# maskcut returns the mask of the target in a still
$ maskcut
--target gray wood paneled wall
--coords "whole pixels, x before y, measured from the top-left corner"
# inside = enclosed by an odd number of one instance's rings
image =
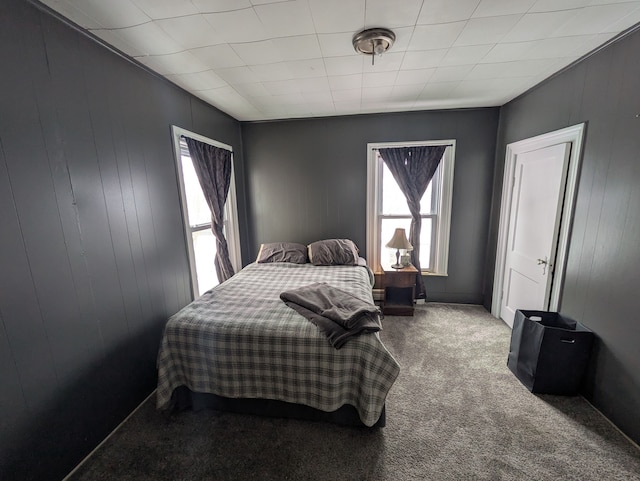
[[[640,367],[637,287],[640,283],[640,188],[639,129],[640,96],[638,92],[640,37],[637,33],[597,54],[500,109],[408,113],[242,124],[102,47],[51,16],[21,0],[0,1],[0,365],[0,479],[60,479],[117,425],[156,385],[155,357],[165,319],[190,300],[189,279],[169,126],[175,124],[234,146],[243,258],[245,264],[255,257],[260,242],[283,240],[306,242],[331,237],[349,237],[365,249],[366,142],[457,138],[449,278],[427,278],[431,300],[490,303],[505,144],[586,120],[588,128],[561,311],[591,327],[599,337],[584,394],[633,439],[640,443]]]
[[[191,300],[190,283],[169,125],[175,124],[235,146],[239,198],[244,200],[239,123],[167,82],[156,77],[111,52],[49,15],[20,0],[1,0],[0,11],[0,283],[0,479],[61,479],[156,387],[155,363],[161,332],[167,317]]]
[[[604,49],[503,107],[501,113],[494,198],[491,233],[487,259],[487,293],[485,305],[490,306],[502,177],[506,144],[583,122],[587,122],[587,129],[565,280],[560,309],[562,313],[584,324],[593,330],[597,337],[584,392],[587,399],[639,444],[640,442],[640,311],[640,134],[640,60],[640,30]]]
[[[489,222],[497,124],[499,110],[495,108],[418,112],[268,122],[243,123],[242,130],[247,174],[247,205],[250,222],[250,259],[254,259],[261,242],[288,241],[307,243],[329,237],[344,237],[353,239],[364,254],[366,250],[366,213],[367,143],[449,139],[456,139],[456,150],[450,242],[449,273],[448,277],[425,277],[428,301],[482,303],[486,244]]]

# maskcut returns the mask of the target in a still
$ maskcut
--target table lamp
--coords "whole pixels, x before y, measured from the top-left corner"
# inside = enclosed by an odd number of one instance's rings
[[[400,263],[400,249],[408,250],[412,249],[412,245],[409,242],[406,236],[405,228],[396,228],[393,236],[390,241],[386,245],[386,247],[396,249],[396,264],[390,266],[395,269],[400,269],[404,267]]]

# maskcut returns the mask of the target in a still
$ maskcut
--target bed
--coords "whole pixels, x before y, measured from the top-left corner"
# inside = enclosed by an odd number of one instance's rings
[[[315,283],[325,283],[373,303],[371,291],[372,281],[369,269],[360,265],[317,266],[311,263],[275,262],[253,262],[230,279],[209,291],[171,317],[166,324],[158,357],[157,408],[167,411],[181,405],[209,404],[216,408],[251,412],[326,420],[351,424],[353,415],[364,426],[384,425],[385,399],[399,372],[399,365],[383,344],[378,333],[367,333],[352,337],[339,350],[332,346],[318,327],[285,304],[280,298],[281,292]],[[268,407],[266,411],[254,407],[260,402]],[[254,406],[246,409],[247,402]]]

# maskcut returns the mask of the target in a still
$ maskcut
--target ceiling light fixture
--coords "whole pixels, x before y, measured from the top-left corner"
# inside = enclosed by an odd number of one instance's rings
[[[388,50],[393,44],[396,38],[394,33],[390,30],[385,28],[370,28],[355,34],[352,40],[353,46],[356,51],[363,54],[372,56],[372,65],[374,65],[375,55],[381,55]]]

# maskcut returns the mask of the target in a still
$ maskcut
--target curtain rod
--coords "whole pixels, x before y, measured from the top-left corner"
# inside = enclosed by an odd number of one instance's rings
[[[440,146],[449,147],[454,145],[452,144],[439,144],[435,145],[417,145],[414,147],[427,146]],[[377,150],[393,148],[405,148],[402,146],[398,146],[396,147],[380,147],[382,148],[373,147],[372,150]]]

